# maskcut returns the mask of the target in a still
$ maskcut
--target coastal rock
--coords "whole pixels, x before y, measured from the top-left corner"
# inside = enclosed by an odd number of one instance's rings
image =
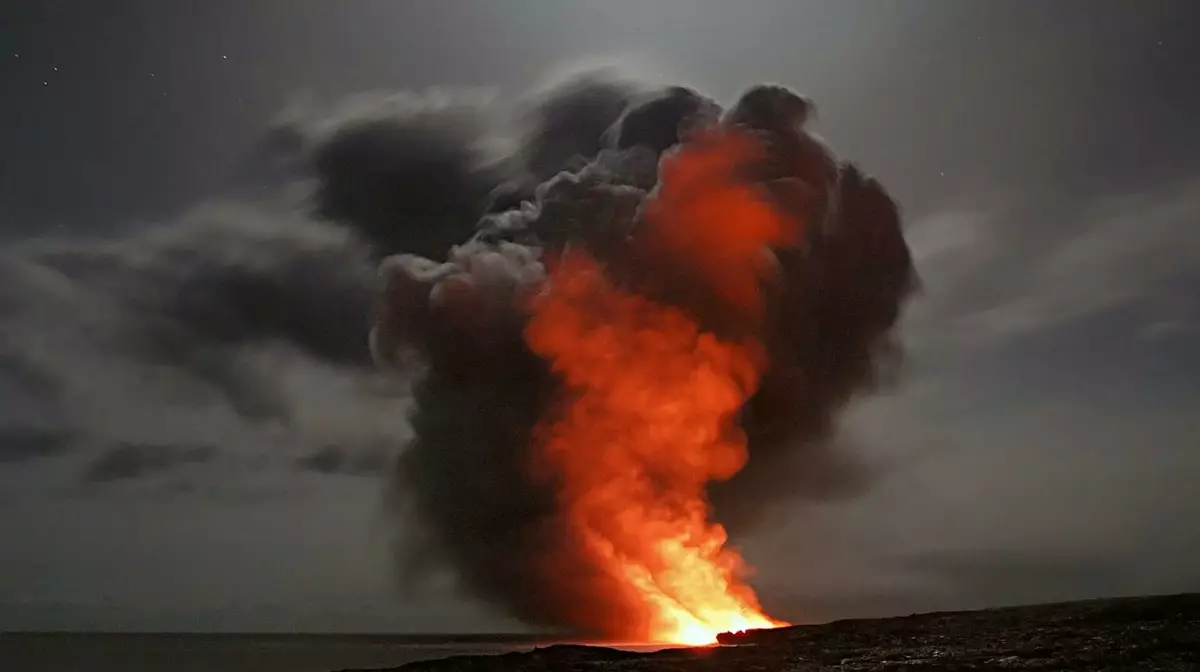
[[[719,646],[640,653],[602,647],[558,645],[496,656],[463,656],[420,662],[394,669],[409,672],[503,672],[534,671],[579,672],[666,670],[685,672],[693,670],[819,672],[836,670],[840,672],[1007,670],[1088,671],[1115,670],[1151,670],[1168,672],[1200,670],[1200,593],[1174,596],[1115,599],[971,611],[934,613],[882,619],[866,619],[721,635]]]

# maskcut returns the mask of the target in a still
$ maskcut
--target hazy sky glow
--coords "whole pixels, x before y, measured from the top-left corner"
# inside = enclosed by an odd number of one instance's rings
[[[396,594],[380,508],[385,450],[407,434],[402,393],[380,394],[378,379],[353,367],[321,363],[269,340],[237,354],[236,365],[216,372],[204,357],[154,365],[92,347],[118,310],[142,318],[169,300],[149,293],[113,308],[114,287],[157,283],[152,251],[185,259],[194,245],[188,223],[225,215],[239,201],[275,199],[280,167],[259,160],[267,126],[294,100],[330,103],[364,91],[487,85],[508,101],[560,68],[588,60],[618,60],[648,79],[690,84],[727,102],[749,84],[775,80],[812,96],[819,108],[818,129],[838,151],[878,176],[903,207],[923,289],[905,317],[909,362],[897,389],[859,403],[847,417],[844,438],[880,468],[880,480],[861,497],[817,506],[799,504],[771,533],[743,541],[765,605],[794,620],[1114,594],[1200,590],[1200,491],[1200,304],[1200,95],[1194,83],[1196,4],[1187,0],[1021,2],[752,0],[734,10],[716,0],[592,2],[389,0],[114,0],[102,3],[26,0],[6,9],[0,28],[0,135],[0,540],[0,629],[365,630],[508,630],[520,627],[435,585],[420,597]],[[335,465],[325,447],[363,445],[359,463]],[[70,287],[44,268],[68,268],[84,280]],[[73,258],[75,247],[97,237],[113,244]],[[16,279],[45,289],[35,298],[16,294]],[[257,414],[237,405],[250,398],[272,402]],[[49,384],[28,370],[30,360],[54,374]],[[214,380],[246,395],[214,394]],[[320,246],[328,232],[314,231],[305,244]],[[343,283],[359,283],[348,263]]]

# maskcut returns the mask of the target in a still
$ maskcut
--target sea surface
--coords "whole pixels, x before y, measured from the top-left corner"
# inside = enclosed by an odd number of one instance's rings
[[[555,643],[546,639],[523,636],[426,636],[356,635],[146,634],[0,633],[0,669],[4,672],[331,672],[335,670],[386,668],[420,660],[467,654],[492,654],[526,650]]]

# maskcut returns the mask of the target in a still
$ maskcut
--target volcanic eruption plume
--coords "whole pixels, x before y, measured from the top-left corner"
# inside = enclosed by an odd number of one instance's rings
[[[889,335],[915,279],[896,207],[878,183],[838,159],[805,129],[812,103],[780,86],[753,86],[727,112],[688,88],[643,92],[586,80],[551,94],[529,136],[538,163],[497,191],[473,238],[450,250],[443,263],[408,254],[389,257],[381,266],[383,289],[371,345],[378,360],[418,373],[414,386],[413,441],[397,463],[396,501],[428,542],[405,560],[412,576],[442,557],[454,564],[464,588],[535,624],[623,640],[707,643],[722,631],[779,625],[763,611],[747,581],[747,568],[727,536],[749,530],[788,494],[820,498],[854,490],[864,474],[830,447],[835,415],[855,394],[872,388],[897,351]],[[562,110],[577,110],[592,131],[607,125],[599,138],[563,138]],[[547,180],[546,158],[568,154],[540,145],[557,142],[575,153]]]

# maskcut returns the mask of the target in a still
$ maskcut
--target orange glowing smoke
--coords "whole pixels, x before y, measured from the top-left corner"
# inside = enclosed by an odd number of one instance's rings
[[[540,426],[538,459],[555,475],[568,528],[626,594],[613,596],[615,603],[633,605],[634,611],[620,628],[635,640],[696,645],[714,643],[718,633],[784,625],[764,614],[752,589],[744,581],[747,568],[736,550],[726,546],[725,528],[708,520],[707,483],[732,477],[747,462],[746,438],[735,422],[740,408],[756,388],[765,360],[753,326],[720,336],[706,331],[682,310],[618,286],[597,261],[585,252],[571,249],[553,264],[542,292],[533,301],[525,339],[534,351],[551,362],[568,390],[564,406]],[[770,267],[768,247],[796,242],[800,223],[773,208],[740,171],[760,154],[752,137],[726,129],[697,138],[663,162],[660,189],[647,203],[636,243],[695,275],[726,313],[738,313],[737,325],[756,324],[763,307],[762,282]]]

